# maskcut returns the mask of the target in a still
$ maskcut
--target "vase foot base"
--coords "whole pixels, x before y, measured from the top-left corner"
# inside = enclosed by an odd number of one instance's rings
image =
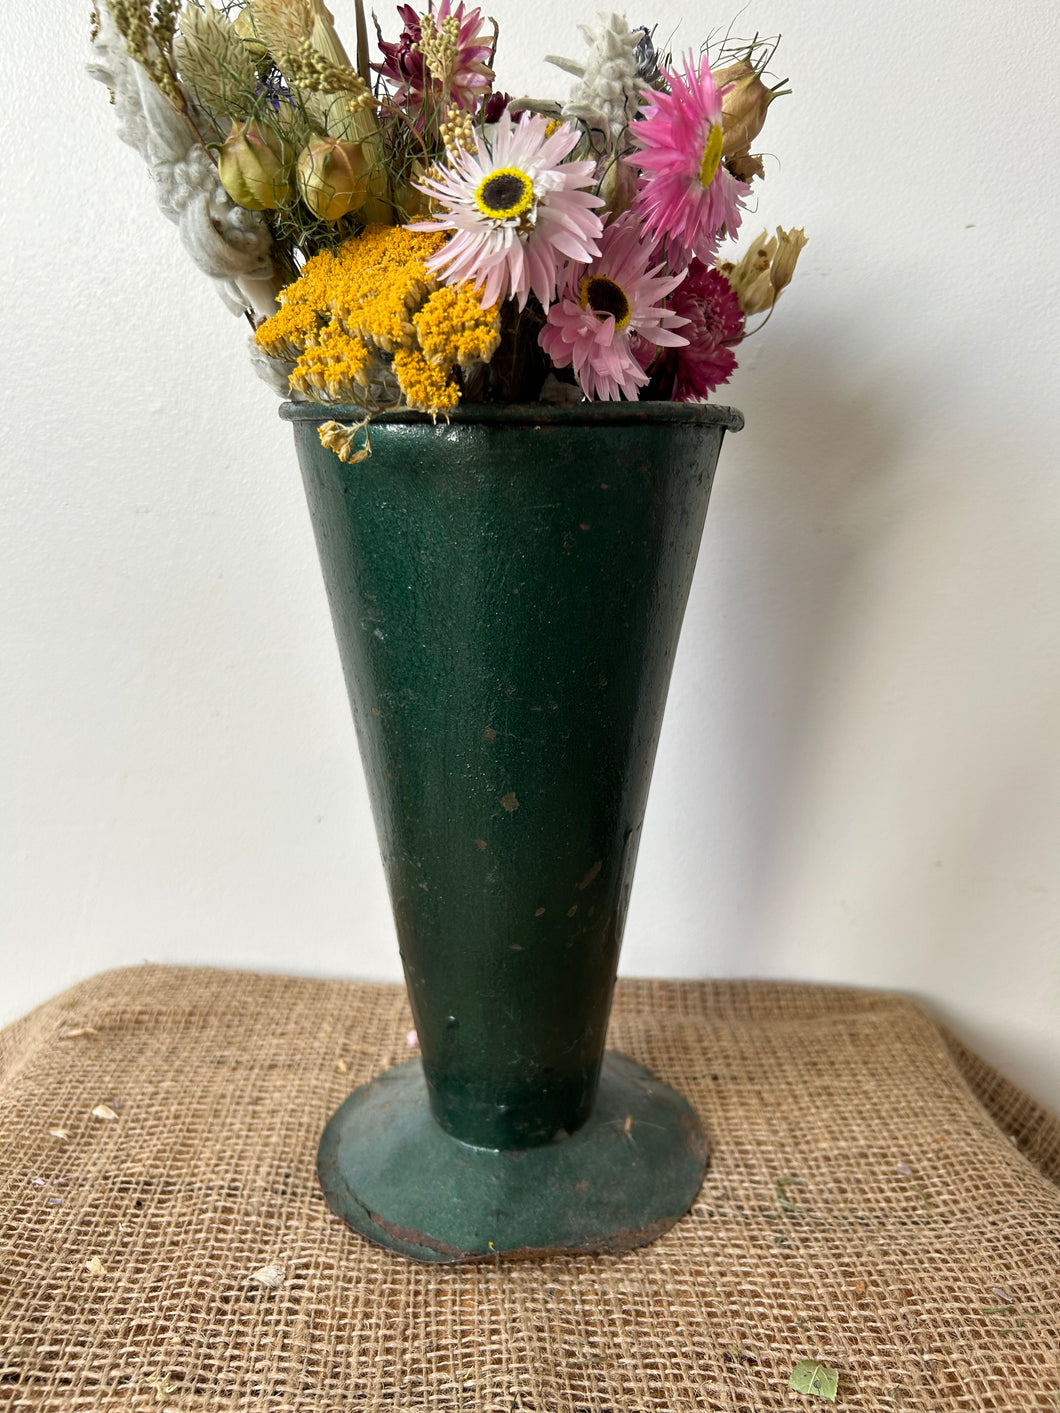
[[[318,1152],[318,1172],[330,1207],[355,1230],[380,1245],[421,1261],[445,1264],[500,1256],[629,1250],[657,1239],[686,1213],[697,1195],[707,1163],[707,1145],[693,1110],[682,1097],[640,1065],[613,1051],[605,1055],[596,1105],[589,1120],[573,1136],[536,1148],[500,1151],[469,1146],[444,1132],[430,1114],[426,1085],[418,1059],[389,1070],[352,1093],[328,1122]]]

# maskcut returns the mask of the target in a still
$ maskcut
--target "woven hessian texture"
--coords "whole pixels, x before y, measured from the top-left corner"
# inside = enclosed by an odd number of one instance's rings
[[[350,1088],[408,1053],[409,1014],[399,987],[148,966],[103,974],[53,1000],[2,1034],[0,1080],[0,1407],[6,1410],[170,1410],[174,1413],[347,1413],[352,1410],[520,1413],[683,1413],[683,1409],[752,1413],[830,1405],[787,1388],[794,1364],[809,1357],[839,1370],[839,1410],[1013,1413],[1060,1409],[1060,1189],[1060,1126],[940,1029],[912,1001],[875,993],[763,982],[620,982],[610,1041],[680,1089],[697,1107],[713,1147],[707,1179],[691,1215],[653,1246],[619,1256],[554,1258],[446,1268],[420,1266],[366,1244],[329,1213],[316,1183],[314,1161],[320,1128]]]

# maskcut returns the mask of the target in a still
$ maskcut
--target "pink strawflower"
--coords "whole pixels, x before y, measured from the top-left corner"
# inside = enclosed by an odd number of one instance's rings
[[[511,295],[522,310],[531,290],[546,309],[556,293],[559,268],[567,259],[585,263],[598,254],[602,222],[595,209],[603,204],[601,197],[580,189],[593,180],[594,162],[564,162],[579,140],[580,133],[561,123],[550,137],[544,117],[522,112],[515,124],[507,111],[498,119],[488,146],[480,131],[475,131],[476,153],[456,153],[449,168],[416,184],[417,188],[449,209],[442,214],[409,227],[415,230],[452,230],[456,234],[426,263],[448,283],[473,282],[485,307]]]
[[[649,268],[653,248],[636,217],[628,211],[604,229],[599,256],[588,266],[572,267],[559,300],[549,309],[546,324],[539,336],[539,343],[557,368],[573,365],[576,378],[586,397],[603,400],[634,399],[650,379],[644,366],[651,362],[658,344],[675,349],[686,342],[684,335],[673,331],[687,320],[662,302],[684,280],[684,271],[674,277],[661,275],[662,263]]]
[[[687,345],[667,354],[662,374],[664,397],[677,402],[705,401],[710,391],[727,381],[738,364],[732,346],[742,338],[744,330],[744,314],[729,281],[716,269],[694,260],[688,269],[687,277],[672,298],[673,309],[687,321],[682,331],[687,336]]]
[[[750,187],[732,176],[723,163],[722,91],[717,88],[704,55],[696,62],[691,52],[685,59],[685,71],[662,70],[671,92],[649,92],[643,118],[629,128],[641,149],[634,159],[644,174],[634,204],[649,231],[658,241],[665,241],[672,266],[686,264],[692,256],[708,261],[715,253],[724,230],[731,237],[740,224],[742,199]]]
[[[440,31],[445,21],[451,19],[456,22],[455,55],[447,85],[443,86],[429,70],[419,47],[422,36],[422,19],[411,5],[397,6],[404,28],[398,43],[385,42],[377,29],[379,47],[384,56],[384,63],[371,65],[394,86],[393,100],[398,106],[415,109],[428,98],[439,102],[444,98],[464,111],[474,111],[480,100],[489,94],[494,72],[488,67],[492,45],[479,9],[466,10],[462,0],[454,6],[447,0],[442,0],[431,16],[436,31]]]

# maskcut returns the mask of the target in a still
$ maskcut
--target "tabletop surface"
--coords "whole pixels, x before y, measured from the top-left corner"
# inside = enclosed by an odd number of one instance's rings
[[[790,1390],[793,1369],[810,1360],[837,1374],[837,1409],[931,1413],[1060,1410],[1060,1124],[943,1032],[914,1001],[881,993],[785,983],[620,981],[610,1041],[679,1089],[697,1109],[713,1148],[706,1180],[690,1215],[654,1245],[624,1254],[427,1268],[366,1244],[329,1213],[315,1179],[315,1149],[324,1122],[353,1086],[416,1052],[400,987],[192,968],[142,967],[97,975],[0,1033],[0,1406],[26,1410],[150,1409],[187,1413],[379,1411],[613,1413],[828,1408],[829,1398]]]

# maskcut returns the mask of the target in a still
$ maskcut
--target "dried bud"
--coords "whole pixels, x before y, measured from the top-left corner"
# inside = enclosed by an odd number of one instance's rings
[[[801,228],[788,231],[778,227],[775,237],[769,239],[764,231],[753,244],[737,265],[730,262],[719,263],[718,268],[729,282],[746,316],[763,313],[771,309],[780,292],[790,283],[800,252],[808,240]]]
[[[749,155],[751,144],[762,130],[768,108],[775,94],[765,86],[758,72],[746,59],[712,74],[718,89],[729,87],[722,97],[723,161]]]
[[[764,312],[771,308],[775,295],[770,276],[770,269],[777,246],[776,239],[769,239],[763,230],[736,266],[728,262],[718,267],[728,280],[736,295],[746,316]]]
[[[292,153],[279,134],[251,119],[244,123],[235,125],[221,148],[218,160],[218,176],[228,195],[239,205],[251,210],[274,210],[290,199],[291,192],[288,168]]]
[[[314,138],[303,151],[298,163],[297,175],[300,194],[305,203],[318,218],[330,222],[337,221],[363,204],[369,193],[371,165],[363,150],[362,144],[352,144],[332,138]]]
[[[239,12],[233,24],[233,28],[250,54],[252,61],[262,76],[271,66],[272,61],[266,44],[258,37],[253,9],[249,6]]]
[[[771,274],[771,282],[777,294],[790,283],[800,252],[807,242],[803,227],[786,231],[778,227],[776,232],[777,249],[772,261]]]
[[[631,206],[637,189],[637,173],[631,164],[620,159],[616,159],[609,164],[603,176],[599,191],[605,202],[607,211],[613,217],[619,216]]]
[[[757,155],[746,154],[746,155],[730,158],[724,163],[727,169],[737,180],[749,183],[756,177],[761,179],[764,175],[764,166],[761,156]]]

